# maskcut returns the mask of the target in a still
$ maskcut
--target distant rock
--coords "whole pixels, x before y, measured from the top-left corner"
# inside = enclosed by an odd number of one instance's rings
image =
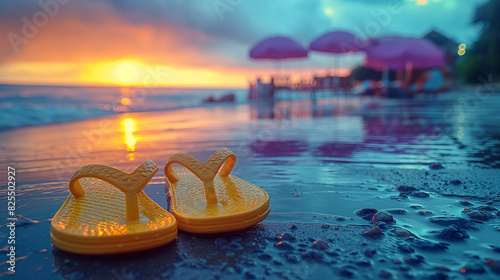
[[[485,263],[489,265],[490,267],[495,273],[500,274],[500,260],[498,259],[487,259],[486,258]]]
[[[498,213],[498,209],[492,206],[488,205],[484,205],[482,206],[467,208],[466,208],[461,212],[464,213],[472,219],[478,220],[485,221],[492,219],[496,217],[497,216],[494,215]],[[492,213],[489,212],[494,212]]]
[[[476,228],[476,224],[480,222],[465,218],[457,217],[446,217],[440,216],[442,217],[433,217],[427,218],[430,222],[444,226],[448,226],[453,225],[460,229],[474,229]]]
[[[409,242],[416,248],[429,251],[440,251],[445,250],[447,249],[449,245],[445,243],[432,241],[414,237],[411,237],[406,239]]]
[[[473,206],[473,204],[471,202],[467,201],[459,201],[460,204],[464,206]]]
[[[406,229],[399,227],[394,227],[391,232],[394,236],[401,237],[414,237],[415,235],[413,233]]]
[[[239,251],[243,249],[243,247],[239,244],[234,242],[232,243],[231,243],[227,245],[222,247],[222,249],[230,250],[235,251]]]
[[[325,250],[329,248],[330,246],[324,241],[319,239],[313,242],[313,249],[320,250]]]
[[[437,170],[444,169],[444,166],[442,164],[438,163],[431,163],[430,165],[429,163],[429,168],[433,170]]]
[[[364,219],[370,221],[372,220],[374,214],[378,212],[378,210],[374,208],[363,208],[355,212],[356,214],[356,215],[360,216]]]
[[[423,216],[428,215],[432,215],[433,213],[432,211],[426,210],[419,210],[416,212],[420,215],[425,215]]]
[[[464,231],[460,229],[453,225],[449,226],[440,232],[438,235],[439,238],[450,241],[456,241],[465,239],[469,238],[469,235]]]
[[[369,267],[373,265],[373,262],[367,259],[363,259],[365,258],[354,261],[355,264],[361,267]]]
[[[361,209],[357,211],[356,210],[356,215],[361,216],[371,215],[373,216],[376,212],[377,214],[378,210],[374,208],[363,208]]]
[[[385,210],[389,213],[396,215],[402,215],[407,213],[407,210],[403,209],[387,209],[389,210]]]
[[[477,220],[486,221],[495,218],[495,215],[492,215],[492,214],[485,211],[475,210],[474,210],[466,213],[469,218]]]
[[[274,243],[274,247],[278,249],[287,251],[292,250],[294,250],[294,248],[289,242],[285,241],[281,241],[279,242],[275,244]]]
[[[204,102],[202,103],[212,103],[216,102],[216,98],[215,100],[214,96],[210,96],[202,101]]]
[[[419,198],[426,198],[430,196],[428,193],[424,192],[414,192],[410,194],[411,196]]]
[[[235,101],[235,94],[233,93],[228,93],[230,94],[226,94],[217,99],[213,95],[203,100],[203,103],[234,103]]]
[[[372,221],[373,222],[375,223],[378,222],[395,223],[393,216],[385,211],[379,211],[373,216]]]
[[[423,256],[419,255],[412,255],[410,256],[404,257],[404,262],[410,265],[417,265],[423,262],[425,258]]]
[[[378,226],[380,229],[384,231],[389,229],[389,225],[387,223],[383,222],[377,222],[374,225],[374,226]]]
[[[323,255],[313,250],[309,250],[302,254],[302,258],[309,261],[321,261],[323,259]]]
[[[295,239],[294,235],[290,233],[286,232],[284,232],[280,237],[281,240],[285,240],[290,241]]]
[[[219,245],[223,244],[227,242],[227,239],[223,238],[217,238],[216,240],[215,238],[214,244]]]
[[[217,102],[235,102],[235,94],[233,93],[229,93],[224,95],[220,98],[219,99]]]
[[[34,224],[38,223],[38,222],[25,217],[19,217],[15,224],[18,227],[23,227],[30,226]]]
[[[498,209],[490,205],[482,205],[484,206],[479,206],[475,208],[475,209],[483,211],[487,211],[494,212],[498,211]]]
[[[374,238],[376,238],[384,236],[384,234],[380,228],[381,227],[376,226],[374,227],[373,227],[364,231],[363,230],[363,235],[367,237]]]
[[[405,200],[409,199],[410,192],[402,192],[399,194],[400,195],[395,198],[398,200],[403,200],[401,199]]]

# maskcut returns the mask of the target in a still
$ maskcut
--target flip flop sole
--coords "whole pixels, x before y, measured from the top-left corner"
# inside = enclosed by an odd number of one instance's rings
[[[191,222],[178,222],[178,228],[182,230],[187,232],[204,234],[225,232],[229,232],[243,230],[248,228],[262,221],[269,215],[270,211],[270,205],[268,205],[267,209],[261,213],[262,214],[257,214],[254,218],[235,222],[231,223],[205,223],[198,225],[194,224]]]
[[[83,196],[76,198],[70,194],[63,205],[51,221],[51,239],[55,246],[63,250],[75,253],[96,255],[105,254],[123,253],[153,248],[166,244],[174,240],[177,234],[177,224],[174,217],[152,200],[142,191],[138,193],[138,200],[140,217],[139,221],[125,222],[125,194],[109,183],[93,178],[84,178],[79,181],[87,193]]]
[[[216,175],[214,179],[214,186],[216,195],[218,200],[218,204],[207,204],[204,192],[203,182],[198,178],[189,170],[183,167],[174,168],[179,180],[173,183],[167,179],[170,186],[168,192],[171,198],[171,211],[176,218],[179,228],[182,230],[195,233],[209,233],[226,232],[240,230],[247,228],[265,219],[268,215],[270,211],[270,205],[269,198],[266,192],[260,188],[244,180],[232,175],[225,177]]]
[[[80,254],[93,255],[106,255],[111,254],[126,253],[145,250],[156,248],[167,244],[175,240],[177,236],[177,231],[173,232],[170,231],[162,236],[158,236],[158,238],[139,241],[130,241],[125,243],[111,244],[100,244],[92,245],[84,243],[80,244],[59,239],[54,234],[52,231],[50,235],[53,243],[56,247],[68,252]]]

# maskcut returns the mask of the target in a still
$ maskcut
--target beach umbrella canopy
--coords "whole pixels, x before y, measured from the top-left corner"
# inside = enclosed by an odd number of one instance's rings
[[[364,44],[361,40],[351,33],[344,31],[332,31],[324,34],[317,38],[311,43],[309,48],[314,51],[330,53],[339,54],[351,52],[363,52]]]
[[[366,67],[381,71],[384,70],[401,70],[406,68],[410,65],[412,69],[426,69],[445,65],[445,55],[442,50],[427,39],[419,38],[389,36],[370,40],[365,48],[366,55],[364,65]]]
[[[307,50],[297,42],[290,38],[282,36],[275,36],[262,40],[252,47],[249,53],[250,58],[255,59],[263,59],[280,60],[292,58],[303,58],[307,57]]]
[[[309,49],[315,51],[334,54],[342,54],[352,52],[362,52],[364,44],[361,40],[351,33],[344,31],[331,31],[333,32],[328,32],[320,36],[310,43]],[[334,68],[337,69],[340,60],[336,59]],[[337,85],[338,83],[337,77],[334,81],[334,84]]]

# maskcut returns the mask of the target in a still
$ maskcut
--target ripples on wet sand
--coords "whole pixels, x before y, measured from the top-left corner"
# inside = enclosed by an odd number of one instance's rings
[[[309,101],[282,101],[271,104],[226,106],[158,112],[121,114],[75,122],[17,129],[0,132],[1,165],[6,170],[9,164],[17,169],[17,214],[39,222],[18,228],[18,255],[19,277],[34,274],[77,279],[88,276],[85,271],[69,265],[75,259],[84,267],[94,266],[94,261],[52,250],[49,236],[50,226],[49,220],[61,205],[68,194],[67,181],[80,166],[97,163],[113,166],[130,172],[144,160],[151,159],[161,166],[176,152],[187,152],[204,162],[216,148],[227,146],[239,157],[233,173],[265,189],[271,197],[272,212],[263,224],[314,223],[371,225],[353,212],[365,207],[408,210],[404,215],[394,215],[397,224],[426,239],[440,241],[435,232],[444,228],[427,221],[432,216],[449,216],[468,217],[461,211],[466,207],[457,201],[467,200],[477,206],[487,203],[499,208],[500,127],[499,120],[500,96],[492,94],[479,99],[472,94],[456,94],[446,93],[436,99],[392,100],[352,99],[324,100],[313,106]],[[500,219],[494,218],[481,224],[477,230],[468,231],[470,238],[462,242],[453,242],[445,253],[417,252],[426,259],[426,266],[414,267],[415,275],[442,264],[458,276],[462,267],[475,260],[491,274],[485,259],[500,259],[500,254],[492,248],[500,247]],[[164,175],[160,171],[144,190],[154,201],[166,208]],[[397,185],[411,185],[430,194],[429,198],[400,195]],[[342,275],[342,271],[315,269],[321,275]],[[102,259],[108,272],[119,267]],[[393,275],[399,275],[396,268],[380,264]],[[434,170],[428,167],[435,162],[441,164],[445,169]],[[181,255],[189,251],[167,252],[161,256]],[[430,216],[420,215],[418,210],[431,210]],[[145,275],[140,270],[133,273],[138,279]],[[213,240],[202,239],[201,244],[212,244]],[[361,236],[352,237],[353,244],[360,241]],[[177,257],[169,263],[183,263]],[[289,265],[276,254],[275,259]],[[234,274],[245,275],[236,269]],[[2,237],[6,234],[2,225]],[[329,263],[323,260],[318,265]]]

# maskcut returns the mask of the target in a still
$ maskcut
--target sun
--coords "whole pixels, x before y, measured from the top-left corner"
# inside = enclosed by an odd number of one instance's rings
[[[143,85],[147,81],[148,69],[147,65],[135,59],[121,59],[121,60],[91,64],[87,71],[80,77],[85,81],[94,82],[124,86],[130,86]]]
[[[121,61],[114,62],[112,67],[114,76],[117,82],[122,85],[136,85],[141,83],[144,77],[146,70],[146,66],[142,63],[138,61],[134,60],[119,60]]]

